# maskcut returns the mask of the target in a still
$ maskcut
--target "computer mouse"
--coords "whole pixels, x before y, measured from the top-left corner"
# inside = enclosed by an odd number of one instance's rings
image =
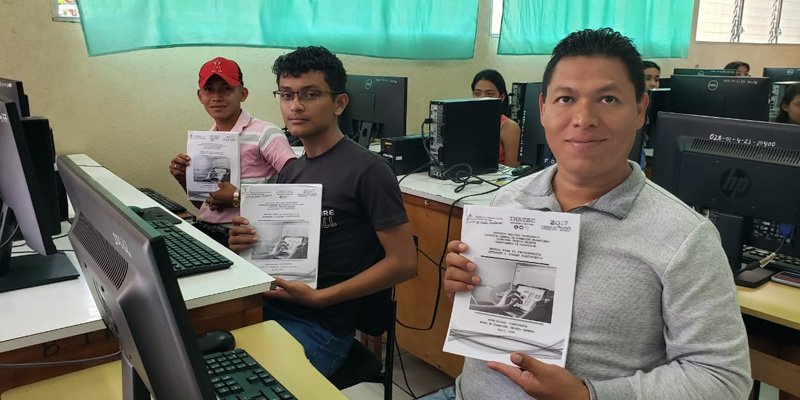
[[[202,354],[209,354],[219,352],[227,351],[235,349],[235,338],[230,332],[222,330],[213,330],[204,333],[198,336],[198,344]]]
[[[512,176],[520,176],[525,175],[534,168],[530,165],[520,165],[512,170],[511,173]]]
[[[141,216],[144,214],[144,210],[141,208],[137,206],[129,206],[129,209],[139,216]]]

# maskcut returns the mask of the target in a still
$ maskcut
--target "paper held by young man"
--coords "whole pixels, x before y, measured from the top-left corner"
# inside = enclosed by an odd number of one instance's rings
[[[241,202],[240,213],[256,231],[257,240],[252,247],[241,252],[240,256],[270,275],[288,280],[303,282],[315,289],[317,284],[322,200],[322,184],[244,184],[240,190]]]
[[[238,187],[240,178],[240,154],[238,134],[233,134],[229,132],[203,131],[188,131],[187,154],[191,159],[190,164],[186,170],[186,187],[189,200],[205,201],[211,193],[219,190],[219,184],[223,182],[229,182],[234,186]]]
[[[470,247],[463,255],[477,265],[476,273],[482,280],[472,291],[456,293],[444,351],[473,358],[510,364],[509,355],[513,352],[523,352],[543,362],[564,366],[570,330],[579,238],[580,218],[575,214],[466,205],[463,213],[461,239]]]

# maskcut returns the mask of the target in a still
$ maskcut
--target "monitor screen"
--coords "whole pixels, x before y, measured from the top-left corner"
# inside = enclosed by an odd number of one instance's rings
[[[772,89],[769,78],[689,76],[676,75],[671,78],[671,92],[670,99],[671,111],[679,113],[702,115],[763,121],[768,121],[769,111],[769,102]]]
[[[763,76],[766,77],[771,78],[773,82],[779,82],[800,81],[800,67],[765,67],[763,70]]]
[[[765,235],[765,227],[775,230],[781,223],[800,227],[800,187],[786,182],[800,182],[800,126],[785,124],[668,113],[659,115],[659,129],[654,148],[653,181],[694,207],[713,211],[732,269],[738,270],[743,244],[773,251],[778,247],[778,238],[774,235]],[[800,249],[795,236],[784,243],[780,253],[795,257],[800,256]]]
[[[735,76],[736,70],[734,69],[710,69],[688,68],[675,68],[672,75],[679,75],[702,76]]]
[[[64,254],[57,252],[51,236],[51,220],[54,216],[49,209],[51,204],[48,198],[49,194],[40,185],[31,153],[15,103],[0,100],[0,202],[1,206],[0,211],[0,292],[4,292],[76,278],[78,273]],[[21,231],[28,247],[37,253],[11,257],[13,238],[17,231]]]
[[[23,82],[0,77],[0,100],[3,99],[16,103],[17,107],[18,115],[20,118],[30,116],[30,112],[28,98],[23,89]]]
[[[215,395],[194,334],[176,277],[172,269],[164,238],[147,223],[90,177],[68,157],[60,156],[57,162],[66,189],[75,209],[75,218],[69,236],[89,288],[106,325],[119,340],[122,353],[123,377],[123,391],[128,399],[149,399],[151,394],[157,399],[216,399]]]
[[[344,134],[365,147],[378,138],[406,136],[407,90],[408,79],[404,77],[395,77],[356,75],[347,75],[346,92],[349,98],[349,102],[343,113],[338,119],[339,127]]]

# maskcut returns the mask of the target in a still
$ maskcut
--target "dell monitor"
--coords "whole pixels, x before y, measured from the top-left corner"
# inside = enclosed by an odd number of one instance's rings
[[[406,135],[407,91],[408,78],[402,77],[395,77],[356,75],[348,75],[346,86],[349,102],[343,113],[338,119],[339,127],[345,136],[349,137],[363,146],[367,148],[373,140],[380,138],[396,137]]]
[[[48,192],[42,190],[32,158],[30,148],[20,120],[15,102],[0,100],[0,292],[4,292],[77,278],[78,274],[67,257],[57,251],[52,239],[50,226],[53,216]],[[36,254],[29,254],[11,257],[14,235],[19,229],[26,243]]]
[[[18,116],[21,118],[30,116],[29,102],[27,96],[24,91],[22,82],[11,79],[0,77],[0,98],[4,98],[9,101],[14,102],[17,106]]]
[[[90,177],[70,159],[62,156],[57,161],[60,173],[75,210],[75,217],[69,236],[87,284],[106,326],[118,338],[122,354],[123,400],[150,399],[150,395],[157,399],[216,399],[215,394],[190,322],[183,298],[171,265],[164,238],[146,222]]]
[[[736,70],[734,69],[710,69],[688,68],[674,68],[673,75],[705,76],[735,76]]]
[[[671,111],[679,113],[764,121],[768,121],[769,111],[769,102],[772,89],[769,78],[739,77],[719,77],[674,75],[671,80],[671,96],[670,103]]]
[[[765,67],[763,70],[763,76],[772,79],[772,82],[781,82],[800,81],[800,67]]]
[[[782,225],[800,227],[800,188],[789,182],[800,182],[800,126],[773,123],[668,113],[659,115],[659,131],[654,148],[653,181],[695,208],[709,210],[720,233],[732,270],[737,273],[741,264],[743,245],[752,246],[771,252],[778,248],[781,241],[775,233]],[[800,257],[800,246],[796,243],[799,235],[795,234],[784,241],[780,253],[792,257]]]

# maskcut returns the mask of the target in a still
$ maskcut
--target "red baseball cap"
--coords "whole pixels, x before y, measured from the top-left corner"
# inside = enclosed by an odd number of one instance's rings
[[[237,63],[231,60],[221,57],[217,57],[203,64],[199,72],[199,87],[203,88],[210,77],[217,75],[230,85],[235,87],[241,85],[242,76],[241,71]]]

